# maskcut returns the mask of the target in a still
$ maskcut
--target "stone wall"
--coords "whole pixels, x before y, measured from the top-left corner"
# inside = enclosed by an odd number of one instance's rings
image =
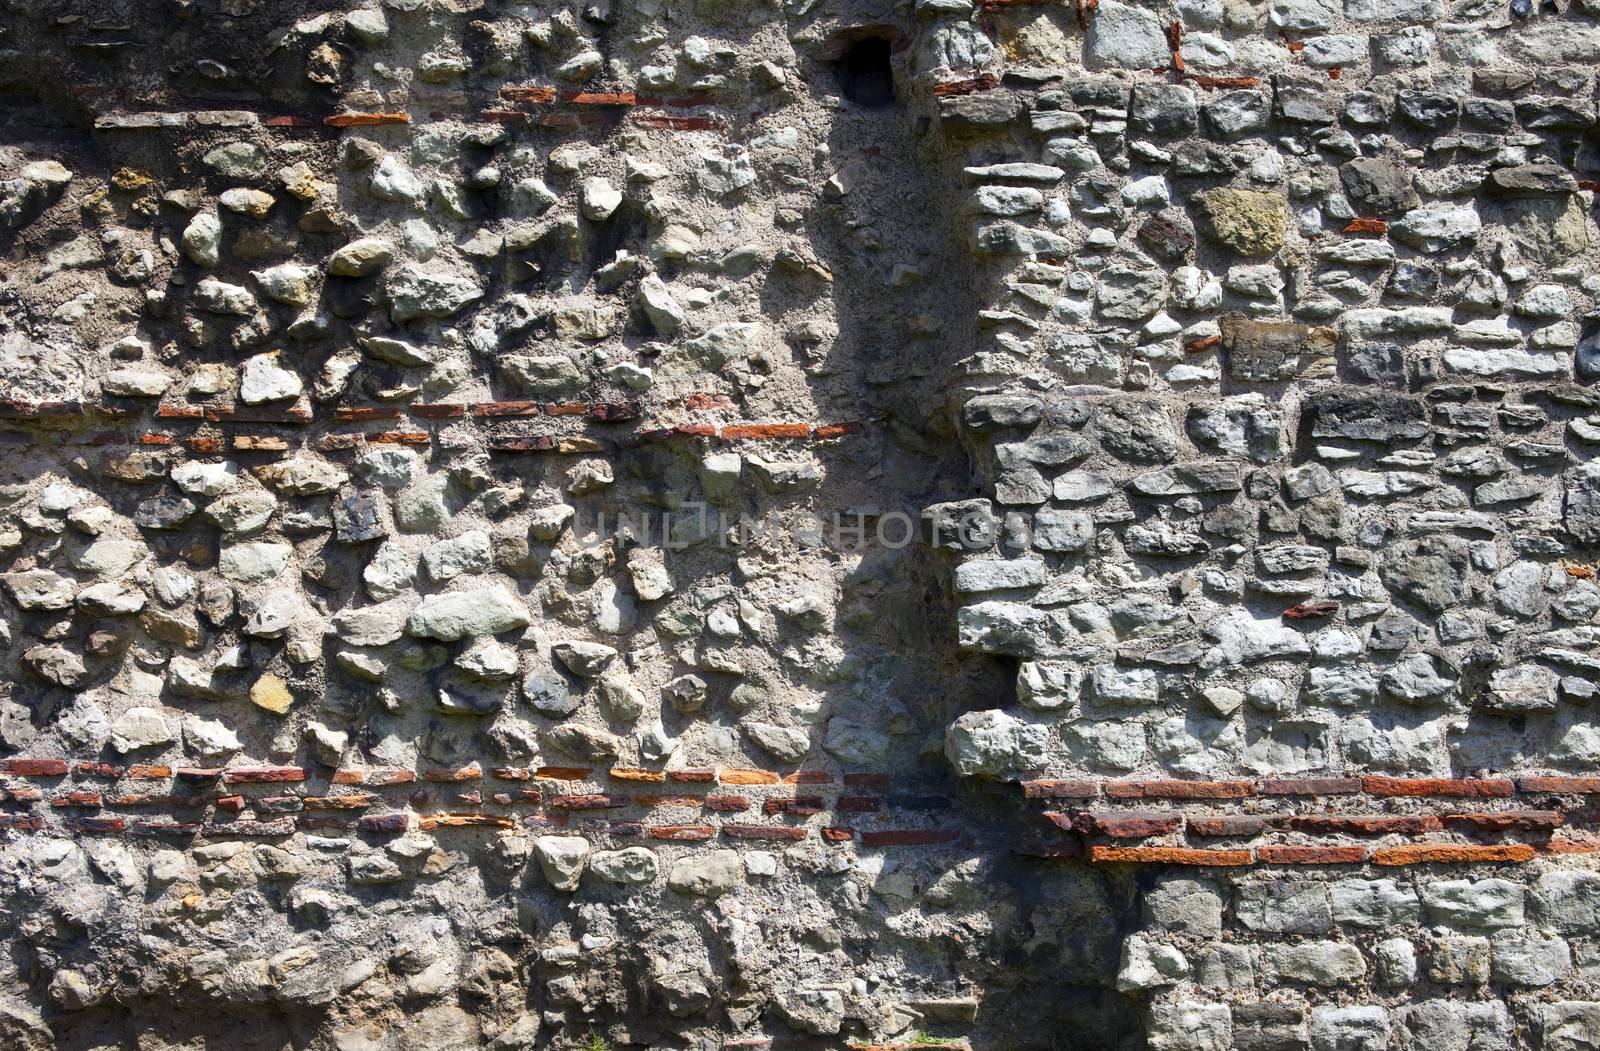
[[[1600,1047],[1600,630],[1600,468],[1600,254],[1590,208],[1600,185],[1600,5],[1464,0],[1074,0],[363,0],[8,0],[0,30],[0,643],[14,672],[0,687],[0,1038],[4,1048],[779,1049],[957,1044],[987,1051],[1483,1051]]]

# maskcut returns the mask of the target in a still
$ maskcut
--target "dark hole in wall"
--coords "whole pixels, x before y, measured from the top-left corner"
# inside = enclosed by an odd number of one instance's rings
[[[851,42],[840,65],[843,95],[850,101],[867,108],[877,108],[891,105],[895,100],[890,43],[887,38],[880,36],[867,36]]]

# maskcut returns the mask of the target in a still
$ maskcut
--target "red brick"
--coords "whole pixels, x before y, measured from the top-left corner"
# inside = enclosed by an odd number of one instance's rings
[[[726,824],[721,826],[721,833],[730,838],[745,840],[770,841],[800,841],[807,837],[807,830],[803,828],[785,826]]]
[[[1098,783],[1092,780],[1055,780],[1038,779],[1020,782],[1024,798],[1029,799],[1082,798],[1095,798],[1098,794]]]
[[[848,773],[843,775],[843,784],[848,787],[869,788],[879,788],[888,786],[890,780],[888,773],[866,772]]]
[[[1257,792],[1262,795],[1303,795],[1314,796],[1359,794],[1362,790],[1362,780],[1358,778],[1329,778],[1264,779],[1257,784]]]
[[[829,826],[821,829],[821,837],[828,842],[847,842],[852,840],[855,834],[854,830],[849,828]]]
[[[861,845],[868,848],[898,846],[941,845],[955,842],[960,838],[960,832],[952,830],[884,830],[861,832]]]
[[[864,425],[857,422],[845,422],[841,423],[818,425],[812,428],[811,436],[814,441],[827,441],[834,440],[864,431]]]
[[[713,769],[679,769],[667,771],[668,780],[677,782],[690,783],[714,783],[717,778],[717,771]]]
[[[1361,233],[1382,234],[1387,231],[1387,223],[1379,219],[1358,217],[1348,222],[1341,232],[1348,234]]]
[[[1331,616],[1340,609],[1340,605],[1337,601],[1329,600],[1309,600],[1295,605],[1284,610],[1282,616],[1291,620],[1308,620]]]
[[[1369,848],[1362,846],[1340,846],[1336,847],[1281,845],[1269,845],[1256,848],[1257,859],[1263,864],[1344,864],[1365,862],[1369,856]]]
[[[72,831],[86,833],[114,833],[126,831],[126,819],[119,816],[97,816],[75,816],[66,819],[65,826]]]
[[[43,790],[35,787],[18,787],[10,789],[0,789],[0,800],[7,800],[15,802],[35,802],[42,801],[44,797]]]
[[[213,784],[221,778],[223,771],[219,768],[199,768],[179,767],[174,770],[174,776],[177,780],[186,784],[198,785],[203,784]]]
[[[1570,776],[1532,776],[1517,779],[1517,788],[1524,793],[1547,793],[1581,795],[1586,794],[1600,794],[1600,777]]]
[[[1544,810],[1514,810],[1489,812],[1446,814],[1442,819],[1447,828],[1457,831],[1499,832],[1512,830],[1527,831],[1551,830],[1564,825],[1564,817],[1560,812]]]
[[[0,773],[26,777],[47,777],[64,776],[68,771],[68,762],[64,759],[40,758],[9,758],[0,760]]]
[[[80,777],[117,778],[123,775],[125,768],[118,765],[101,762],[80,762],[73,765],[74,773]]]
[[[325,117],[323,123],[328,126],[341,128],[348,127],[364,127],[409,124],[411,119],[407,113],[347,113]]]
[[[1253,860],[1250,850],[1213,850],[1177,847],[1118,847],[1095,845],[1090,848],[1090,860],[1094,862],[1123,862],[1189,865],[1209,867],[1234,867],[1251,865]]]
[[[803,784],[832,784],[834,780],[833,775],[825,771],[797,771],[786,775],[782,779],[783,783],[796,785]]]
[[[370,443],[383,444],[392,444],[419,447],[425,447],[431,444],[431,436],[424,432],[379,432],[368,435],[366,440]]]
[[[425,769],[422,776],[425,781],[432,783],[453,783],[479,779],[482,775],[481,767],[476,761],[463,767],[453,768],[433,767]]]
[[[1188,831],[1201,837],[1246,837],[1255,836],[1275,826],[1279,818],[1259,815],[1220,815],[1207,817],[1190,816],[1187,820]]]
[[[559,441],[556,437],[548,435],[537,436],[494,435],[489,438],[489,448],[496,451],[507,452],[540,452],[551,451],[557,448]]]
[[[58,808],[73,807],[99,807],[102,801],[100,793],[93,791],[82,790],[69,792],[51,800],[53,806]]]
[[[44,828],[44,820],[41,816],[32,814],[0,814],[0,829],[25,830],[39,830]]]
[[[707,809],[712,811],[730,813],[743,812],[750,809],[751,803],[747,798],[741,796],[721,795],[703,797],[686,797],[692,800],[691,805],[702,802]]]
[[[554,810],[592,810],[620,808],[629,805],[630,797],[626,795],[595,793],[558,795],[550,797],[547,805]]]
[[[154,780],[164,780],[172,777],[172,769],[164,765],[132,765],[128,771],[128,776],[133,779]]]
[[[1443,845],[1414,844],[1379,848],[1374,851],[1372,860],[1375,864],[1389,866],[1429,863],[1521,862],[1531,860],[1535,855],[1534,847],[1524,844],[1492,845]]]
[[[379,815],[366,815],[361,817],[356,824],[359,831],[371,833],[403,833],[409,829],[409,814],[402,812]]]
[[[823,813],[825,809],[824,799],[813,796],[783,799],[777,798],[764,800],[763,812],[768,815],[785,814],[798,817],[812,816]]]
[[[802,423],[781,423],[775,424],[741,425],[729,425],[721,428],[720,435],[724,440],[739,440],[802,439],[809,438],[811,434],[811,425]]]
[[[1128,781],[1107,781],[1104,786],[1107,796],[1112,798],[1175,799],[1228,799],[1245,797],[1252,794],[1253,786],[1246,781],[1132,780]]]
[[[647,832],[652,839],[680,842],[697,842],[711,839],[715,834],[715,829],[710,826],[700,825],[668,825],[648,827]]]
[[[223,780],[227,783],[251,783],[296,782],[304,781],[306,776],[303,767],[243,767],[223,770]]]
[[[1482,779],[1463,778],[1411,779],[1380,776],[1366,776],[1362,778],[1364,791],[1371,795],[1386,796],[1485,798],[1508,797],[1513,794],[1516,785],[1511,780],[1502,778]]]
[[[218,809],[230,812],[243,812],[246,802],[243,796],[237,795],[216,798],[215,804]]]
[[[838,796],[834,809],[841,813],[873,813],[881,810],[882,801],[879,797],[858,795]]]

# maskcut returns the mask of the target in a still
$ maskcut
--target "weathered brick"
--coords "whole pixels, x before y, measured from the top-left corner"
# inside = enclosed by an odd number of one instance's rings
[[[1374,850],[1372,859],[1375,864],[1393,866],[1426,863],[1524,862],[1532,859],[1536,853],[1533,847],[1523,844],[1489,845],[1411,844],[1399,846],[1384,847]]]
[[[9,758],[0,760],[0,773],[26,777],[53,777],[66,775],[69,767],[66,759],[40,758]]]
[[[1177,831],[1183,824],[1183,816],[1176,812],[1078,812],[1070,814],[1047,812],[1046,817],[1063,829],[1118,838],[1141,838],[1166,834]]]
[[[957,842],[962,835],[956,830],[880,830],[860,832],[861,845],[868,848],[897,846],[942,845]]]
[[[1433,815],[1295,815],[1284,819],[1284,827],[1293,831],[1363,835],[1397,834],[1412,835],[1441,830],[1443,826],[1438,817]]]
[[[1096,862],[1121,862],[1189,865],[1207,867],[1235,867],[1252,865],[1253,857],[1250,850],[1220,850],[1174,847],[1119,847],[1095,845],[1090,847],[1090,860]]]
[[[1211,817],[1190,816],[1187,820],[1187,830],[1196,835],[1206,837],[1244,837],[1255,836],[1279,824],[1279,818],[1259,815],[1222,815]]]
[[[378,797],[364,793],[354,793],[346,795],[320,796],[306,796],[301,801],[305,808],[317,810],[340,810],[363,809],[378,803]]]
[[[713,827],[704,825],[669,825],[665,826],[647,826],[647,834],[654,839],[681,842],[698,842],[711,839],[717,832]]]
[[[763,812],[768,815],[787,814],[793,816],[812,816],[824,812],[824,801],[819,797],[796,797],[787,799],[766,799],[763,804]]]
[[[685,783],[715,783],[717,779],[717,771],[713,768],[710,769],[689,769],[667,770],[668,780]]]
[[[882,802],[880,798],[873,796],[851,795],[844,795],[837,798],[835,802],[835,811],[842,813],[869,813],[881,811]]]
[[[844,786],[860,788],[881,788],[889,786],[890,780],[888,773],[868,772],[858,772],[854,773],[845,773],[842,778]]]
[[[1107,781],[1104,786],[1108,798],[1133,799],[1227,799],[1247,797],[1253,793],[1253,785],[1246,781],[1129,780],[1125,781]]]
[[[510,828],[515,826],[512,818],[499,815],[481,814],[437,814],[419,816],[418,827],[424,831],[444,827],[477,827]]]
[[[619,781],[634,782],[661,783],[667,779],[664,771],[655,771],[633,768],[625,768],[613,767],[607,772],[610,779]]]
[[[1600,777],[1578,776],[1531,776],[1517,779],[1518,791],[1525,793],[1545,793],[1579,795],[1590,794],[1600,794]]]
[[[756,770],[723,768],[718,771],[718,782],[725,785],[769,785],[779,783],[780,779],[776,773]]]
[[[780,841],[801,841],[807,837],[807,829],[784,826],[725,824],[721,826],[722,834],[730,838],[745,840]]]
[[[1310,865],[1360,863],[1369,859],[1370,849],[1363,846],[1331,846],[1265,845],[1256,848],[1257,859],[1263,864],[1305,864]]]
[[[127,776],[132,779],[147,780],[164,780],[173,776],[172,768],[164,765],[149,765],[138,764],[128,767]]]
[[[233,784],[250,783],[299,782],[305,780],[306,774],[302,767],[246,767],[227,769],[223,771],[223,779],[225,783]]]
[[[1290,778],[1286,779],[1264,779],[1257,784],[1257,792],[1262,795],[1308,795],[1312,796],[1356,794],[1362,792],[1362,780],[1358,778]]]
[[[796,771],[783,776],[782,782],[786,784],[800,785],[805,784],[832,784],[834,780],[832,773],[824,771],[809,770],[807,771]]]
[[[380,815],[364,815],[356,822],[359,831],[371,833],[403,833],[409,829],[410,815],[404,812],[397,812]]]
[[[1560,812],[1546,810],[1511,810],[1503,811],[1449,814],[1441,817],[1445,826],[1456,831],[1480,831],[1485,832],[1550,830],[1562,826],[1565,820]]]
[[[1021,787],[1025,799],[1088,798],[1094,798],[1099,794],[1098,782],[1091,780],[1062,780],[1036,779],[1021,781]]]
[[[594,793],[551,796],[547,804],[550,808],[558,810],[584,810],[613,809],[627,806],[632,799],[627,795]]]
[[[466,766],[453,768],[445,767],[431,767],[424,770],[422,776],[423,780],[432,783],[448,783],[475,780],[482,776],[481,766],[476,761]]]
[[[1480,798],[1499,798],[1511,796],[1516,788],[1514,782],[1508,779],[1478,779],[1470,778],[1448,779],[1413,779],[1378,776],[1367,776],[1362,779],[1364,792],[1380,796],[1394,796]]]
[[[717,795],[707,796],[702,799],[690,797],[690,805],[703,803],[706,809],[716,812],[734,813],[748,811],[751,806],[751,801],[743,796]]]
[[[80,777],[113,778],[121,777],[126,771],[125,767],[115,764],[100,762],[78,762],[73,765],[73,771],[75,775]]]

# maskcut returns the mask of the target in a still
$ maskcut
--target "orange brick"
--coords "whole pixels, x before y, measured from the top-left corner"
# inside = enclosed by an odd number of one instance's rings
[[[1109,781],[1105,783],[1106,795],[1111,798],[1174,799],[1221,799],[1242,798],[1253,794],[1252,783],[1245,781],[1133,780],[1129,781]]]
[[[755,440],[788,439],[803,439],[811,437],[811,425],[802,423],[789,423],[785,424],[733,425],[721,427],[720,435],[726,440],[750,439]]]
[[[653,771],[635,768],[619,768],[615,767],[610,769],[609,776],[612,780],[623,781],[660,783],[666,780],[665,771]]]
[[[1090,848],[1090,860],[1096,862],[1126,862],[1171,864],[1213,867],[1234,867],[1251,865],[1253,860],[1250,850],[1214,850],[1174,847],[1116,847],[1095,845]]]
[[[724,768],[718,771],[718,781],[725,785],[766,785],[779,783],[780,779],[776,773],[756,770]]]
[[[1373,862],[1379,865],[1392,866],[1426,863],[1525,862],[1535,857],[1534,847],[1524,844],[1494,845],[1447,845],[1413,844],[1409,845],[1378,848],[1373,854]]]

